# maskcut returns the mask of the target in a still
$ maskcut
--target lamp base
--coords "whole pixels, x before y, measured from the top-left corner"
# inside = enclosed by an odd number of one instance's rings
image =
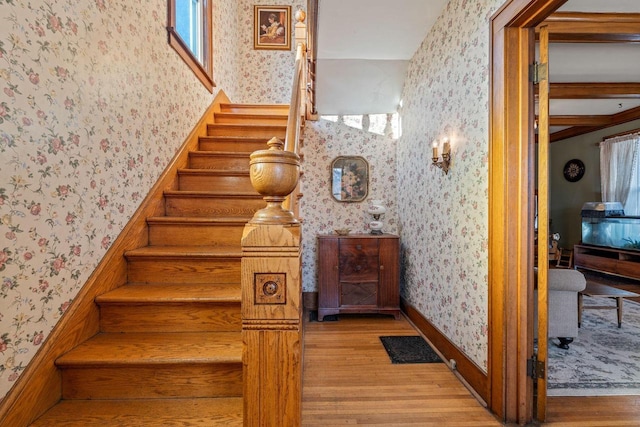
[[[370,234],[375,235],[381,235],[384,233],[380,230],[371,230]]]

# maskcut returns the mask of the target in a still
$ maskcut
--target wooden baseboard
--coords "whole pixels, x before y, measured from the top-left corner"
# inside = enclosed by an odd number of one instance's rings
[[[95,297],[125,284],[127,269],[126,261],[123,255],[126,251],[147,245],[148,239],[146,219],[152,216],[164,215],[163,192],[177,187],[177,170],[187,164],[189,151],[197,148],[198,137],[206,135],[207,124],[213,123],[213,113],[219,110],[219,104],[230,102],[224,93],[220,91],[151,190],[75,298],[71,305],[54,328],[30,363],[0,404],[0,426],[22,427],[28,425],[61,399],[61,376],[55,365],[55,360],[99,331],[99,312],[94,302]]]
[[[454,360],[456,370],[460,376],[478,395],[482,399],[487,403],[489,398],[489,385],[488,376],[455,345],[418,311],[404,300],[401,300],[401,308],[410,321],[424,334],[444,357],[447,361]]]
[[[318,309],[318,292],[303,292],[302,296],[303,300],[303,305],[304,309],[313,311]]]

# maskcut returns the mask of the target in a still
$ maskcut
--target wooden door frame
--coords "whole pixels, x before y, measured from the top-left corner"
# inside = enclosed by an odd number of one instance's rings
[[[489,149],[489,337],[488,372],[490,391],[488,406],[502,421],[522,424],[531,421],[533,416],[533,382],[527,375],[527,359],[532,357],[533,330],[533,232],[535,163],[533,126],[534,116],[534,97],[533,86],[529,79],[529,68],[532,62],[535,39],[534,28],[567,0],[509,0],[491,17],[490,88],[489,118],[490,122]]]

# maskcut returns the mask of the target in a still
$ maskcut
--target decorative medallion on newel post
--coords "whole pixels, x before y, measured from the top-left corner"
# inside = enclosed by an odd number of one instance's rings
[[[257,151],[251,154],[250,167],[251,182],[256,190],[264,196],[267,206],[255,214],[253,218],[245,227],[242,240],[242,317],[244,404],[244,426],[301,426],[302,370],[302,323],[300,223],[291,212],[282,208],[282,202],[296,187],[300,173],[300,160],[297,154],[283,150],[283,143],[274,137],[268,143],[270,149]]]

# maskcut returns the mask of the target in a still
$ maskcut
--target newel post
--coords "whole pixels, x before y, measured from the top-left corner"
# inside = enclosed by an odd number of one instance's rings
[[[274,137],[269,143],[270,149],[253,152],[250,164],[251,181],[255,189],[262,194],[267,202],[267,207],[257,212],[254,217],[245,227],[242,240],[242,322],[244,401],[244,426],[249,427],[263,426],[296,427],[301,425],[302,372],[302,306],[300,225],[290,212],[283,209],[281,204],[284,199],[296,186],[299,174],[299,158],[296,154],[282,150],[283,143]]]

